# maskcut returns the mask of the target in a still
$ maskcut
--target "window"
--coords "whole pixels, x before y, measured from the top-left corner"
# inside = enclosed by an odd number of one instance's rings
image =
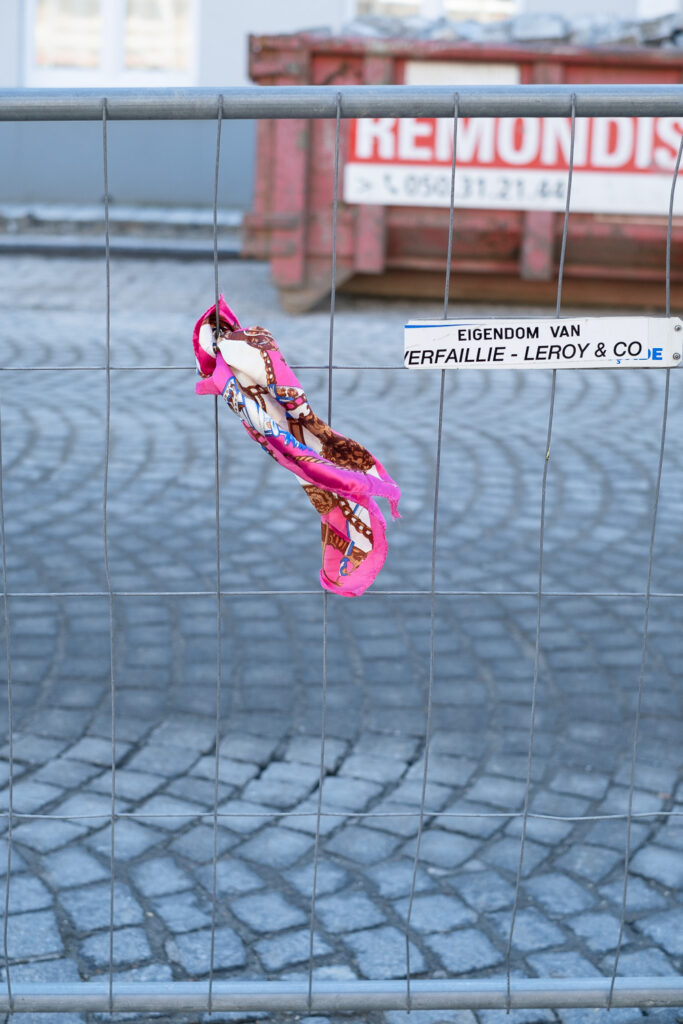
[[[74,86],[193,85],[196,79],[197,0],[28,0],[26,7],[27,27],[26,84],[30,86]]]

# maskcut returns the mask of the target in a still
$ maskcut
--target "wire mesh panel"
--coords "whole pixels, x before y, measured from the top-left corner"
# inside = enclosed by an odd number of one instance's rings
[[[2,117],[98,118],[102,132],[106,268],[79,263],[79,286],[67,294],[59,263],[37,290],[32,260],[7,271],[29,320],[49,309],[49,332],[12,331],[9,315],[2,324],[0,494],[7,701],[3,1008],[10,1011],[105,1011],[356,1013],[445,1008],[489,1009],[679,1005],[681,917],[668,895],[680,876],[680,641],[674,628],[680,474],[666,425],[682,413],[669,375],[586,372],[527,375],[412,375],[400,369],[391,333],[414,309],[346,301],[338,310],[332,257],[330,310],[298,321],[267,307],[271,326],[327,419],[379,452],[404,487],[404,521],[394,528],[382,579],[361,601],[341,602],[314,588],[318,552],[285,477],[234,440],[216,399],[210,412],[188,392],[189,366],[180,348],[207,293],[238,290],[258,315],[272,301],[261,269],[217,263],[222,121],[230,116],[327,116],[334,159],[333,254],[337,251],[341,126],[347,116],[426,111],[453,119],[450,221],[445,255],[443,318],[449,315],[450,268],[458,237],[453,207],[459,119],[478,113],[569,116],[572,142],[555,314],[560,318],[577,117],[679,109],[680,89],[542,89],[524,90],[245,90],[221,94],[0,97]],[[216,117],[213,290],[210,269],[157,264],[150,273],[109,258],[108,128],[111,118],[132,116]],[[663,310],[670,316],[671,227],[680,150],[672,181],[663,271]]]

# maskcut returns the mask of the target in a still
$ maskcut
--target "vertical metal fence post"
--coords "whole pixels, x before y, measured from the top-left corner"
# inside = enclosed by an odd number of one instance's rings
[[[634,722],[625,843],[624,878],[619,931],[607,1004],[608,1010],[612,1005],[614,990],[624,932],[628,893],[634,790],[645,672],[646,668],[653,567],[654,549],[666,437],[670,388],[670,368],[666,368],[659,453],[654,492],[649,549],[640,665],[637,688],[636,712]],[[665,314],[667,318],[671,316],[670,301],[671,244],[674,199],[683,150],[683,134],[679,146],[671,184],[667,228],[665,275]]]
[[[430,585],[430,632],[428,682],[424,758],[418,827],[405,931],[406,979],[406,1009],[411,1010],[410,926],[414,901],[424,821],[432,722],[435,642],[435,592],[438,513],[445,385],[445,370],[440,372],[440,381],[435,462]],[[455,93],[453,107],[453,128],[448,235],[444,292],[443,319],[448,319],[448,312],[453,241],[455,176],[457,159],[457,138],[459,118],[459,94]]]
[[[218,417],[218,394],[213,402],[214,424],[214,475],[215,509],[216,579],[216,703],[213,825],[212,870],[212,902],[209,976],[207,1008],[210,1015],[213,1011],[213,997],[217,900],[218,816],[220,757],[222,667],[222,620],[221,565],[220,471]],[[218,238],[218,197],[220,166],[221,136],[223,113],[223,96],[219,95],[217,111],[216,148],[213,201],[213,256],[215,311],[215,332],[216,342],[220,337]]]
[[[5,518],[3,446],[2,431],[2,412],[0,407],[0,543],[2,567],[3,605],[3,621],[6,651],[8,729],[9,734],[8,751],[8,813],[6,876],[4,899],[3,938],[3,952],[10,1014],[13,1010],[14,1004],[8,946],[8,934],[11,880],[14,804],[14,726],[11,647],[8,584],[7,573],[6,531]]]
[[[323,590],[322,656],[321,733],[320,762],[313,861],[312,891],[310,917],[308,971],[308,1011],[312,1009],[316,901],[323,790],[325,771],[325,755],[327,716],[327,650],[328,628],[328,590]],[[339,168],[342,102],[341,93],[338,92],[336,105],[333,188],[331,283],[328,356],[328,388],[327,421],[331,426],[332,418],[334,333],[336,302],[336,282],[339,182]]]
[[[539,531],[539,556],[537,600],[536,629],[527,764],[520,845],[513,907],[506,951],[506,967],[507,1013],[511,1008],[511,960],[514,931],[518,908],[529,813],[529,807],[540,658],[541,624],[543,592],[544,539],[545,531],[547,481],[549,466],[556,391],[557,372],[554,368],[552,375],[547,431],[541,489],[541,501]],[[571,129],[566,201],[564,215],[555,315],[559,318],[561,309],[561,300],[573,174],[576,112],[576,95],[571,95]]]
[[[102,137],[105,239],[105,384],[106,388],[105,443],[103,485],[103,539],[105,572],[108,597],[109,623],[110,695],[111,715],[111,764],[110,865],[109,963],[108,968],[109,1008],[113,1012],[115,864],[116,780],[116,714],[114,620],[114,602],[109,559],[108,514],[109,465],[111,438],[111,284],[109,198],[107,120],[107,98],[102,100]]]

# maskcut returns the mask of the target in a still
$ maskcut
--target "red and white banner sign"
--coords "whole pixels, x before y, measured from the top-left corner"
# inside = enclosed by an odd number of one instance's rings
[[[571,130],[569,118],[460,118],[458,125],[455,206],[496,209],[564,210],[566,199]],[[571,210],[578,212],[667,215],[674,167],[683,127],[683,117],[601,118],[576,118]],[[429,118],[377,118],[356,120],[351,126],[349,153],[344,171],[344,198],[349,203],[443,207],[450,203],[453,120]],[[683,186],[677,189],[675,211],[683,214]]]

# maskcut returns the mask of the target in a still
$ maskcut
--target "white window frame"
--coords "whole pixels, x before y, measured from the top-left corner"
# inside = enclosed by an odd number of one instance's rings
[[[50,68],[40,67],[36,64],[35,43],[35,34],[38,0],[25,0],[24,12],[24,53],[25,83],[26,87],[45,88],[67,88],[192,86],[197,84],[199,64],[199,0],[188,0],[190,35],[189,67],[187,71],[156,70],[146,71],[125,68],[124,39],[126,0],[99,0],[102,12],[103,38],[102,59],[99,68]]]

